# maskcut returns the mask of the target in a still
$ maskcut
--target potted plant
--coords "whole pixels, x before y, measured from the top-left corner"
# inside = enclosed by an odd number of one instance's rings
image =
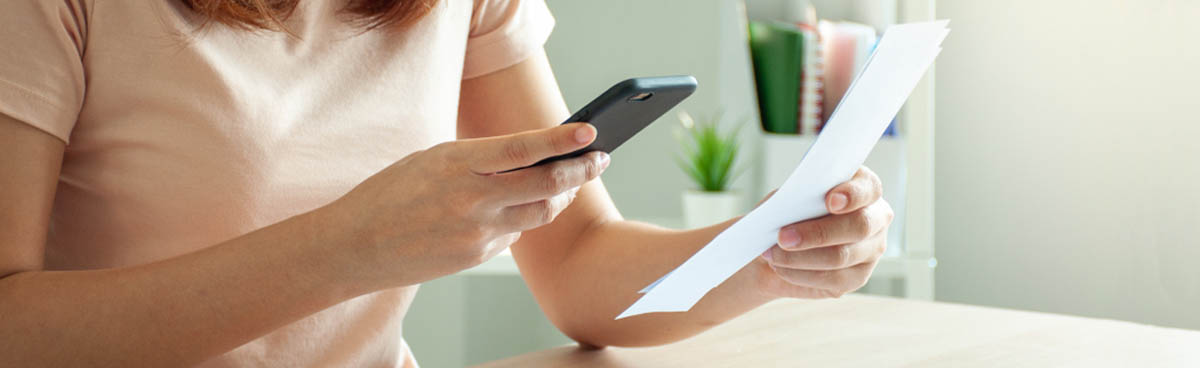
[[[739,148],[738,133],[742,124],[727,132],[721,130],[719,124],[723,114],[718,113],[709,121],[696,122],[688,112],[680,111],[679,120],[683,129],[676,136],[683,153],[676,157],[677,164],[697,187],[683,192],[684,225],[690,228],[707,226],[727,220],[740,214],[742,202],[741,194],[730,190],[729,185],[740,172],[735,174],[733,170],[738,156]]]

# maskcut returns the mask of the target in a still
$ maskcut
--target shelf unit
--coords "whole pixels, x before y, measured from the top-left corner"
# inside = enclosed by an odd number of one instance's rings
[[[934,273],[937,263],[934,251],[934,142],[935,98],[934,90],[935,65],[918,85],[901,111],[902,131],[907,143],[907,201],[904,232],[905,254],[899,263],[903,265],[901,269],[905,275],[905,293],[908,298],[932,300],[934,296]],[[904,0],[899,3],[898,12],[903,22],[935,21],[935,0]]]
[[[892,141],[882,140],[868,160],[868,166],[875,168],[885,185],[885,196],[896,205],[897,217],[889,237],[889,252],[879,264],[864,292],[892,295],[916,299],[932,300],[934,296],[934,271],[937,264],[934,252],[934,164],[933,160],[934,88],[934,72],[932,68],[911,95],[898,117],[900,136]],[[930,21],[935,20],[935,0],[808,0],[815,7],[820,18],[865,23],[881,29],[893,24]],[[757,162],[772,169],[759,171],[760,182],[755,183],[761,194],[780,182],[781,168],[789,169],[799,162],[799,157],[778,158],[790,152],[804,152],[813,138],[784,136],[762,133],[757,142],[748,142],[761,147],[760,152],[772,152],[758,157]],[[744,0],[748,16],[758,18],[771,18],[800,11],[793,0]],[[740,65],[731,64],[722,73],[732,75],[741,74]],[[745,48],[734,41],[723,52],[731,53]],[[744,34],[737,39],[744,40]]]

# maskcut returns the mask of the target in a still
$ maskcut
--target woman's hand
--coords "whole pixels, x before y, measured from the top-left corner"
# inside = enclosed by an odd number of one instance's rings
[[[531,165],[543,159],[584,148],[595,139],[596,131],[590,124],[577,123],[512,135],[448,142],[411,154],[371,177],[325,209],[339,237],[338,243],[350,245],[333,251],[355,280],[368,282],[379,288],[411,285],[460,271],[488,260],[515,242],[523,232],[549,223],[570,204],[578,187],[599,176],[609,163],[608,154],[593,152],[574,158],[508,172]]]
[[[887,230],[894,216],[892,209],[888,203],[881,199],[882,189],[879,178],[864,166],[849,181],[839,185],[828,192],[825,199],[830,215],[786,226],[780,230],[777,245],[764,252],[761,258],[763,263],[755,266],[767,269],[758,278],[761,290],[772,296],[804,298],[821,298],[838,297],[858,289],[865,284],[886,248]]]

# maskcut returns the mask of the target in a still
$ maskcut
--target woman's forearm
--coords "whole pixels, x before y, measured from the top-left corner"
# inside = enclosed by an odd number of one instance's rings
[[[325,251],[336,248],[336,236],[322,232],[318,212],[310,212],[201,251],[145,265],[112,269],[80,271],[33,271],[14,274],[0,279],[0,357],[29,366],[173,366],[192,365],[236,347],[288,323],[370,290],[356,288],[341,272]]]
[[[657,313],[616,320],[612,319],[640,297],[636,292],[676,267],[706,244],[735,220],[695,230],[678,231],[630,221],[617,221],[595,224],[581,236],[570,253],[556,270],[556,283],[552,289],[556,296],[542,301],[548,313],[565,333],[580,342],[593,345],[638,346],[658,345],[688,338],[769,301],[773,298],[757,291],[754,278],[760,276],[755,264],[745,268],[713,290],[687,313]]]

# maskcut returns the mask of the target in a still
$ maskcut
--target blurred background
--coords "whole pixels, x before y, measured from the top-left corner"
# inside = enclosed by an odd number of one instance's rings
[[[791,172],[882,30],[895,23],[949,19],[952,31],[936,66],[917,89],[867,163],[880,174],[898,217],[889,234],[889,254],[863,292],[896,296],[1115,319],[1200,330],[1200,150],[1200,92],[1200,51],[1193,45],[1200,30],[1200,2],[1191,0],[1021,0],[999,1],[949,0],[728,0],[590,1],[546,0],[559,22],[546,47],[568,105],[576,110],[615,82],[634,76],[692,74],[701,82],[695,95],[615,152],[603,179],[625,217],[678,228],[714,221],[697,213],[730,216],[742,213]],[[424,285],[406,320],[404,333],[418,358],[427,366],[457,366],[484,362],[570,342],[543,318],[507,254],[477,268]],[[726,180],[715,188],[693,179],[675,160],[689,163],[688,132],[680,122],[680,111],[686,111],[697,128],[713,124],[718,137],[731,137],[740,149]]]

